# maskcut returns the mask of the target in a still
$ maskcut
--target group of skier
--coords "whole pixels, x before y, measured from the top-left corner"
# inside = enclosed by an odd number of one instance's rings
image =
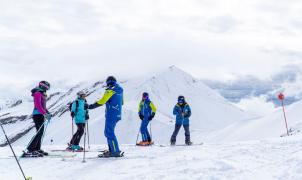
[[[83,147],[78,146],[84,133],[86,124],[89,118],[88,111],[97,108],[106,104],[105,117],[105,128],[104,132],[108,145],[108,149],[98,156],[101,158],[116,157],[122,157],[124,153],[120,151],[119,144],[115,132],[115,128],[117,124],[122,118],[122,107],[124,103],[123,94],[123,89],[117,82],[116,78],[112,76],[109,76],[106,81],[106,90],[102,98],[94,103],[89,105],[86,100],[87,93],[81,91],[77,93],[77,98],[70,106],[71,115],[77,127],[77,131],[73,136],[67,148],[70,151],[83,151]],[[22,156],[23,157],[41,157],[46,156],[49,154],[41,149],[42,140],[44,135],[45,128],[47,128],[47,124],[52,117],[51,113],[47,110],[46,103],[47,97],[46,93],[50,88],[50,84],[46,81],[41,81],[37,87],[32,90],[32,94],[34,101],[33,119],[37,132],[30,142]],[[138,115],[141,121],[140,131],[142,139],[142,141],[137,143],[138,146],[149,146],[154,144],[151,136],[148,130],[148,126],[155,116],[157,110],[153,102],[151,101],[148,93],[144,92],[142,95],[142,100],[139,102]],[[171,145],[175,145],[177,135],[182,125],[185,130],[185,141],[186,145],[192,145],[190,138],[189,123],[189,119],[191,115],[191,109],[186,101],[184,96],[179,96],[178,101],[173,110],[173,113],[176,117],[175,128],[170,140]]]

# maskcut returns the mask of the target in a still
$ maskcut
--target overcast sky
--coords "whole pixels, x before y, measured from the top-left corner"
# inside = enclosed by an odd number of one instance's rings
[[[67,81],[71,83],[99,77],[101,78],[112,74],[122,78],[129,78],[157,71],[175,65],[199,78],[207,78],[225,80],[237,75],[250,74],[265,78],[285,64],[301,61],[302,57],[302,0],[296,0],[49,0],[45,1],[37,0],[0,0],[0,91],[9,87],[21,88],[41,79],[52,81]]]

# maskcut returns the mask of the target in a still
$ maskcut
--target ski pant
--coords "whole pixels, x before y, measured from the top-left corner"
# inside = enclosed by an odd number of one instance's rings
[[[171,138],[171,142],[176,142],[176,138],[182,125],[180,124],[176,124],[175,127],[175,129],[173,133]],[[183,125],[185,132],[185,140],[186,142],[190,142],[190,134],[189,125]]]
[[[44,115],[40,114],[38,115],[33,115],[33,120],[35,124],[35,127],[37,131],[37,133],[34,137],[34,138],[30,144],[29,145],[27,149],[29,152],[36,151],[40,150],[41,148],[41,144],[44,132],[44,121],[45,123]]]
[[[116,125],[119,120],[116,118],[107,118],[106,116],[105,127],[105,133],[104,131],[105,136],[107,139],[109,150],[112,153],[120,153],[119,145],[115,134],[115,129]]]
[[[84,133],[85,127],[85,123],[78,123],[76,124],[77,126],[77,131],[73,136],[70,142],[70,145],[79,145],[81,139]]]
[[[142,119],[140,130],[140,131],[142,135],[142,141],[146,142],[147,141],[151,142],[151,138],[150,134],[148,130],[148,125],[150,121],[146,118],[145,117],[143,121]]]

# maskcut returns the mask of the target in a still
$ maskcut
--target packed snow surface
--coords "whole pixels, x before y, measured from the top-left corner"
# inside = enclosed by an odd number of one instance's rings
[[[32,176],[34,180],[56,180],[60,179],[69,180],[85,180],[108,179],[152,179],[156,180],[160,179],[183,180],[191,179],[212,180],[253,180],[257,179],[266,180],[302,180],[302,143],[300,140],[302,136],[296,136],[290,137],[266,140],[251,141],[216,144],[205,144],[201,146],[180,146],[172,147],[168,146],[164,147],[155,146],[149,147],[136,147],[132,145],[123,145],[121,146],[125,153],[125,157],[118,159],[100,159],[95,157],[99,154],[96,150],[105,148],[105,146],[99,145],[95,145],[91,147],[93,152],[88,152],[86,164],[82,162],[83,153],[76,153],[77,157],[58,158],[21,159],[21,163],[27,176]],[[21,180],[21,175],[14,159],[10,157],[11,153],[8,147],[0,148],[0,179]],[[65,148],[64,146],[47,146],[44,150],[59,149]],[[20,154],[22,147],[16,147],[16,151]],[[58,152],[53,152],[53,154],[58,154]],[[71,153],[64,153],[70,155]]]

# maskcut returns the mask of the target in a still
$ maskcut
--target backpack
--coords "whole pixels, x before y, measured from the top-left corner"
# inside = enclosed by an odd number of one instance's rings
[[[79,104],[78,100],[76,100],[72,102],[71,102],[68,107],[68,108],[71,113],[72,108],[72,104],[75,102],[76,102],[76,108],[74,114],[77,114],[78,109],[79,105]],[[89,118],[89,114],[87,109],[86,114],[86,120],[90,119]],[[87,103],[86,99],[85,102],[86,103]]]
[[[76,102],[76,106],[75,115],[77,113],[79,104],[78,101],[79,100],[74,100],[76,101],[71,102],[68,107],[68,108],[71,113],[73,103]]]

